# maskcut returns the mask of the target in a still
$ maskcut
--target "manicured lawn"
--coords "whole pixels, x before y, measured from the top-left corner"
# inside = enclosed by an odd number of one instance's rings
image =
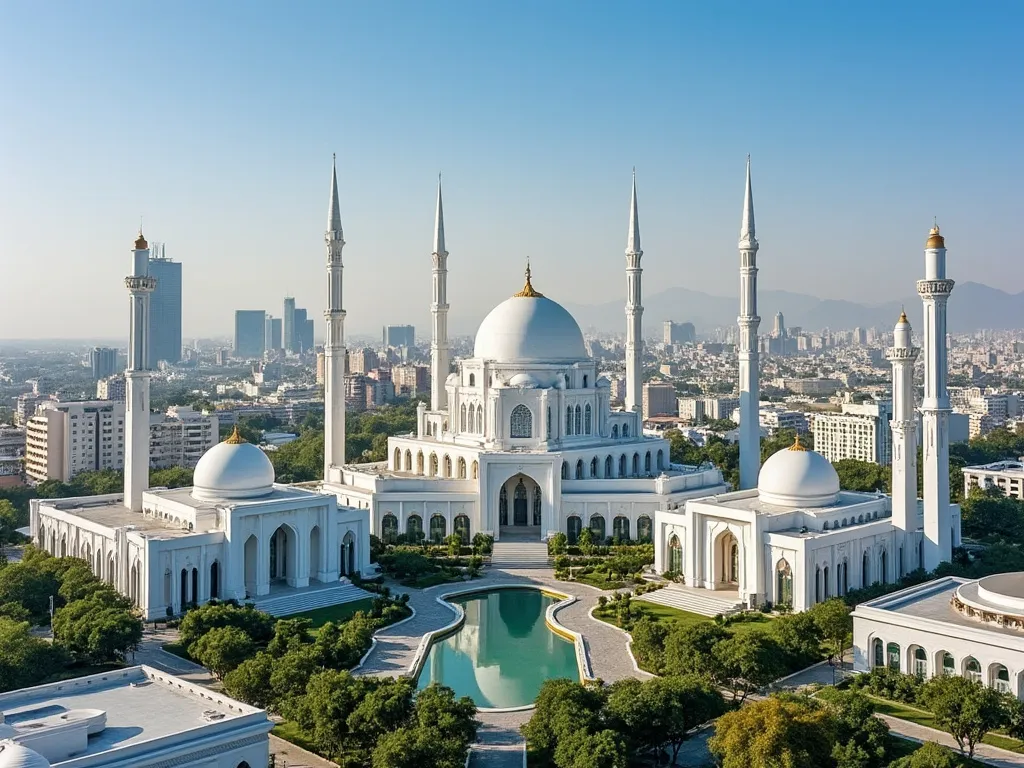
[[[275,735],[304,749],[315,754],[319,754],[316,749],[314,744],[310,741],[305,733],[296,723],[285,720],[274,726],[272,733]]]
[[[180,643],[174,642],[172,643],[167,643],[162,645],[162,649],[172,654],[189,661],[193,661],[184,648]]]
[[[567,583],[571,583],[575,582],[582,583],[604,590],[614,590],[629,586],[632,586],[632,581],[627,582],[619,580],[608,581],[606,572],[594,572],[583,574],[574,574],[573,580],[563,580]]]
[[[312,620],[312,630],[316,630],[327,622],[333,622],[337,623],[345,621],[352,617],[357,611],[369,612],[374,598],[370,597],[342,604],[312,610],[283,617],[289,619],[303,618]]]
[[[943,728],[935,723],[934,715],[928,711],[914,706],[885,699],[868,694],[869,698],[875,703],[877,712],[945,732]],[[1015,752],[1024,752],[1024,742],[996,732],[991,732],[984,737],[983,742],[990,745]]]
[[[706,616],[666,606],[645,601],[638,601],[634,598],[631,604],[633,612],[640,608],[644,615],[661,622],[675,622],[681,625],[686,626],[713,620]],[[750,620],[737,622],[730,624],[726,628],[732,635],[739,635],[763,628],[773,620],[770,616],[762,614],[756,614]],[[616,620],[613,603],[609,602],[608,607],[604,612],[599,608],[594,611],[595,618],[616,626]]]

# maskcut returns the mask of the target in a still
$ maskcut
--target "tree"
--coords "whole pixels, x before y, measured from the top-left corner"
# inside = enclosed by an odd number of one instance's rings
[[[16,621],[0,615],[0,692],[18,689],[36,684],[55,673],[63,666],[65,658],[61,648],[31,634],[29,623]]]
[[[268,643],[273,636],[275,621],[271,615],[258,610],[252,605],[239,606],[228,603],[211,603],[190,610],[181,621],[179,627],[179,640],[189,653],[192,644],[212,629],[219,627],[234,626],[244,631],[257,644]]]
[[[271,681],[275,659],[267,652],[261,651],[240,664],[233,670],[227,673],[223,679],[225,688],[229,694],[254,706],[276,710],[276,702]]]
[[[732,690],[733,700],[742,703],[750,693],[765,687],[785,673],[782,650],[774,638],[765,632],[750,632],[745,634],[730,637],[716,644],[712,650],[713,667],[711,675],[714,679],[725,684]]]
[[[830,661],[837,661],[841,663],[848,638],[852,632],[853,624],[849,608],[842,598],[833,598],[814,605],[809,612],[823,639],[827,645]]]
[[[55,613],[53,623],[54,642],[66,650],[75,661],[97,664],[112,661],[123,661],[129,652],[137,647],[142,638],[142,621],[132,613],[130,602],[107,585],[102,589],[93,592],[89,597],[69,603]]]
[[[531,718],[521,729],[532,755],[540,766],[554,764],[556,750],[561,740],[578,731],[595,731],[600,722],[600,713],[608,692],[599,688],[586,686],[574,681],[565,679],[546,680],[539,691]]]
[[[937,723],[951,734],[961,751],[972,757],[977,743],[989,732],[1002,724],[1004,716],[999,692],[980,683],[958,676],[941,675],[933,678],[924,685],[921,691],[922,702],[934,713]]]
[[[27,559],[20,562],[7,565],[0,570],[0,604],[15,603],[22,605],[29,613],[34,624],[45,624],[49,622],[50,596],[56,597],[60,586],[60,582],[53,570],[42,566],[41,561],[46,558],[38,558],[39,562]],[[32,551],[26,551],[27,557],[32,555]]]
[[[232,626],[213,628],[191,646],[189,652],[199,663],[208,668],[220,679],[254,654],[255,646],[251,638],[241,629]]]
[[[829,765],[834,741],[834,726],[828,711],[812,701],[786,697],[772,696],[723,715],[717,722],[715,735],[708,742],[709,751],[721,761],[722,768],[821,768]]]
[[[172,488],[189,487],[193,485],[193,470],[185,467],[172,467],[165,469],[152,469],[150,472],[150,487],[163,487]]]
[[[884,768],[889,764],[888,756],[890,745],[889,727],[883,721],[874,716],[875,709],[871,700],[860,691],[843,690],[828,687],[819,693],[818,699],[824,701],[835,718],[836,742],[832,752],[837,768]]]
[[[880,491],[891,492],[891,467],[856,459],[843,459],[833,463],[840,480],[840,486],[843,490],[866,492]]]
[[[610,728],[595,732],[587,731],[573,731],[567,734],[560,740],[556,749],[554,763],[557,768],[627,768],[626,750],[621,736]]]
[[[820,660],[822,635],[819,627],[809,611],[777,617],[770,625],[769,631],[779,644],[785,654],[786,668],[791,669],[800,669]]]
[[[890,768],[961,768],[962,764],[957,755],[951,750],[934,742],[926,742],[911,754],[895,761],[890,764]]]
[[[1006,497],[998,487],[984,490],[974,488],[961,505],[961,516],[963,527],[963,534],[972,538],[993,542],[1000,541],[1018,542],[1024,539],[1024,501]]]
[[[660,673],[663,666],[665,640],[669,632],[668,628],[662,623],[645,616],[634,622],[630,632],[632,640],[631,647],[634,656],[641,667],[656,674]]]
[[[667,743],[672,751],[672,763],[676,762],[680,749],[694,728],[723,714],[725,707],[723,699],[710,683],[700,678],[692,676],[676,676],[653,679],[645,683],[647,697],[655,703],[651,710],[660,714],[662,744]]]
[[[674,627],[665,639],[664,660],[664,670],[666,674],[682,675],[687,674],[697,674],[713,678],[717,668],[717,662],[713,654],[715,645],[726,640],[729,636],[725,629],[709,621],[682,627]]]
[[[18,526],[19,516],[13,504],[8,499],[0,499],[0,566],[6,565],[6,557],[5,548],[10,545],[18,542],[19,536],[15,531]]]

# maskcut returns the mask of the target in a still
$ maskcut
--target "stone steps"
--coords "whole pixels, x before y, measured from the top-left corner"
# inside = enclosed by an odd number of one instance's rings
[[[674,585],[670,585],[665,588],[644,594],[635,598],[636,600],[645,601],[678,609],[689,612],[711,617],[719,614],[728,615],[742,610],[743,605],[742,601],[718,597],[708,590],[701,590]]]
[[[350,583],[339,583],[318,588],[290,593],[265,596],[254,603],[258,609],[276,616],[284,616],[332,606],[372,597],[372,594]]]
[[[543,542],[499,542],[493,544],[491,559],[491,567],[505,569],[536,569],[549,567],[547,544]]]

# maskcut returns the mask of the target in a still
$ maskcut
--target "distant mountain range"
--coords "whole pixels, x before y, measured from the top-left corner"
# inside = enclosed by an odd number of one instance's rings
[[[898,318],[901,308],[905,306],[912,325],[920,332],[922,311],[920,298],[915,294],[902,300],[875,304],[862,304],[841,300],[829,300],[787,291],[759,290],[758,300],[762,334],[772,330],[775,313],[782,311],[787,328],[798,326],[808,331],[819,331],[823,329],[891,328]],[[660,336],[660,325],[666,320],[693,323],[699,333],[737,323],[738,298],[717,296],[683,288],[670,288],[644,297],[644,314],[645,336]],[[948,323],[950,332],[969,332],[981,329],[1002,330],[1024,328],[1024,292],[1012,294],[979,283],[965,282],[957,284],[949,302]],[[596,305],[564,304],[583,329],[599,332],[615,332],[624,329],[624,302],[617,301]]]

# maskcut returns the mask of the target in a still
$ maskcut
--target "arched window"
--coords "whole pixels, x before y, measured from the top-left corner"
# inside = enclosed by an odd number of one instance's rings
[[[887,583],[887,575],[888,571],[887,564],[887,552],[883,549],[880,556],[880,580],[883,585]]]
[[[424,457],[422,452],[417,452],[417,461],[416,472],[419,476],[424,474]]]
[[[478,463],[475,459],[471,465],[471,479],[476,480],[478,479]]]
[[[886,648],[887,654],[887,665],[892,669],[899,670],[900,665],[901,651],[899,644],[893,643],[889,643]]]
[[[215,560],[210,567],[210,598],[213,599],[219,598],[219,587],[220,569],[219,562]]]
[[[467,421],[467,409],[466,404],[462,404],[460,408],[460,428],[462,432],[471,431],[471,427]]]
[[[466,462],[463,457],[459,457],[457,463],[457,475],[458,479],[466,479]]]
[[[663,450],[658,450],[657,455],[657,469],[660,471],[664,469],[664,455]]]
[[[607,456],[605,460],[604,467],[604,478],[611,478],[613,475],[613,464],[611,456]]]
[[[885,664],[884,647],[884,643],[880,638],[876,638],[873,642],[873,667],[883,667]]]
[[[437,455],[432,453],[429,459],[429,476],[434,477],[438,474],[438,459]]]
[[[863,523],[864,521],[864,515],[862,514],[861,513],[858,517],[858,523]]]
[[[630,522],[628,518],[620,515],[613,518],[613,537],[620,542],[628,542],[630,539]]]
[[[586,404],[584,412],[584,432],[588,435],[592,433],[592,413],[591,404]]]
[[[549,405],[547,408],[546,433],[546,439],[550,440],[552,437],[552,431],[553,427],[552,420],[552,410]]]
[[[953,657],[949,652],[941,651],[938,655],[938,657],[941,661],[941,673],[945,675],[955,675],[955,661]]]
[[[844,517],[841,522],[841,527],[846,527],[848,523],[848,522],[847,518]]]
[[[990,686],[1003,693],[1011,693],[1009,673],[1005,666],[1001,664],[995,664],[990,667]]]
[[[619,435],[619,428],[617,424],[612,426],[611,435],[612,439],[618,439]]]
[[[397,447],[394,452],[393,465],[392,464],[393,469],[398,470],[402,469],[401,458],[401,450]]]
[[[627,462],[626,457],[624,454],[620,456],[619,462],[619,466],[618,477],[626,477],[626,470]]]
[[[623,424],[622,427],[622,437],[625,438],[629,437],[629,425],[627,424]]]
[[[652,522],[650,517],[646,515],[641,515],[637,521],[637,538],[640,543],[650,543],[652,540]]]
[[[583,434],[582,415],[582,410],[580,406],[576,405],[575,409],[574,430],[574,434],[578,435]]]
[[[821,579],[821,571],[820,566],[815,566],[815,604],[821,601],[822,592]]]
[[[829,520],[828,522],[827,520],[823,522],[823,531],[827,531],[829,528]]]
[[[982,678],[981,673],[981,668],[979,662],[974,658],[969,656],[964,661],[964,677],[976,682],[980,683]]]
[[[508,525],[508,497],[506,485],[502,485],[499,492],[499,525]]]
[[[896,579],[900,578],[904,575],[903,560],[903,547],[899,546],[897,553],[897,570]]]
[[[923,648],[919,646],[914,648],[912,656],[912,674],[922,680],[927,676],[927,655]]]
[[[470,522],[469,517],[463,514],[455,517],[454,522],[454,532],[460,535],[463,546],[467,546],[471,543]]]
[[[588,386],[588,375],[584,374],[582,378],[582,385],[585,390]]]
[[[783,558],[778,561],[776,568],[776,603],[780,605],[792,606],[792,601],[793,581],[792,570],[787,560]]]
[[[598,475],[598,459],[595,457],[593,457],[590,466],[590,477],[595,479]]]
[[[595,544],[603,544],[606,538],[605,525],[605,521],[604,516],[597,514],[591,516],[590,523],[590,529],[592,538]]]
[[[582,525],[582,522],[580,517],[576,515],[571,515],[567,518],[566,525],[566,532],[568,544],[575,545],[578,541]]]
[[[484,432],[484,412],[482,404],[478,404],[476,411],[477,415],[476,422],[476,433],[481,434]]]
[[[675,573],[681,573],[683,568],[682,561],[682,546],[677,536],[673,534],[669,540],[669,546],[668,570]]]
[[[413,468],[412,457],[411,451],[407,450],[406,449],[404,457],[404,469],[409,472],[412,472]]]
[[[469,381],[469,386],[475,386],[475,374],[471,373],[469,375],[468,383]]]
[[[440,544],[446,536],[446,519],[440,514],[433,514],[430,519],[430,538],[433,543]]]
[[[830,570],[829,566],[824,566],[822,571],[823,583],[823,593],[826,600],[831,597]]]
[[[580,480],[584,479],[584,466],[581,459],[576,462],[575,479]]]
[[[446,478],[452,478],[452,462],[450,456],[446,454],[443,459],[443,476]]]
[[[413,514],[408,517],[406,534],[410,541],[415,542],[419,542],[423,537],[423,529],[422,518],[417,514]]]
[[[651,454],[648,450],[645,455],[644,468],[645,472],[650,473],[651,471]]]
[[[845,596],[849,590],[849,573],[848,575],[849,564],[845,557],[842,562],[839,564],[837,574],[837,589],[840,596]]]
[[[564,384],[564,388],[569,390],[570,386],[570,382],[568,374],[563,376]]]
[[[870,576],[870,564],[869,553],[865,551],[862,558],[862,588],[865,588],[871,585]]]
[[[510,422],[510,437],[515,438],[532,438],[532,413],[527,406],[520,404],[512,410]]]
[[[634,453],[632,461],[632,474],[634,477],[638,477],[640,473],[640,463],[639,454]]]
[[[568,436],[572,435],[573,413],[572,407],[568,406],[566,410],[565,435]]]
[[[542,522],[542,498],[540,486],[535,486],[533,491],[532,508],[532,524],[535,526],[540,526]]]
[[[561,479],[565,480],[569,479],[569,466],[567,462],[563,461],[562,465],[561,474]]]

